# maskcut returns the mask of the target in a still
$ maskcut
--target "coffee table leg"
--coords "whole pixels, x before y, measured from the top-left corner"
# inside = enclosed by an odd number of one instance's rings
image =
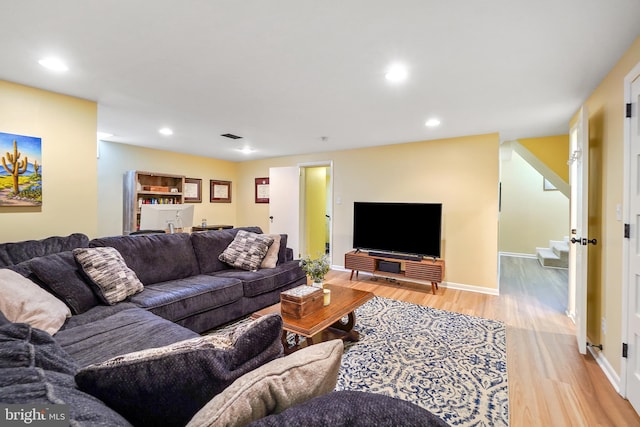
[[[356,321],[355,312],[350,312],[347,317],[347,321],[343,323],[342,319],[336,322],[329,327],[337,329],[345,333],[343,340],[352,341],[354,342],[360,340],[360,334],[354,330],[355,323]]]
[[[288,336],[289,332],[283,329],[281,337],[281,341],[284,349],[284,354],[289,354],[299,349],[299,337],[297,334],[293,334],[294,344],[290,345],[288,341]]]

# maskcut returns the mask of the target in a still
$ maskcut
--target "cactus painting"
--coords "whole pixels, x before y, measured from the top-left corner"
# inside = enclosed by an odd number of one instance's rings
[[[0,133],[0,207],[25,206],[42,206],[42,173],[41,138],[4,133]]]

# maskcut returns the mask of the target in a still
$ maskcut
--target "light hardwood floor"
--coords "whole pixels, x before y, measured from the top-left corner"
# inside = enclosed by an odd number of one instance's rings
[[[507,326],[507,347],[510,423],[512,427],[533,426],[640,426],[640,419],[629,403],[616,392],[592,356],[578,354],[574,325],[564,313],[566,305],[566,271],[542,268],[535,259],[501,257],[501,296],[495,296],[449,289],[441,286],[436,295],[432,295],[430,287],[405,282],[394,283],[381,279],[374,281],[365,273],[350,281],[348,272],[332,271],[325,277],[329,283],[370,291],[376,295],[461,313],[503,321]]]

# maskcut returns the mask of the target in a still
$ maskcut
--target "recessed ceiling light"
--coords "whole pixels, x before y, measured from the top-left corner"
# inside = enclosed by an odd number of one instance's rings
[[[99,139],[108,138],[114,136],[114,134],[105,132],[97,132],[97,136]]]
[[[441,123],[441,121],[439,119],[435,118],[431,118],[426,121],[425,126],[430,127],[436,127],[440,125]]]
[[[238,151],[242,152],[244,154],[250,154],[256,151],[257,150],[253,150],[249,147],[247,146],[241,149],[238,149]]]
[[[391,66],[385,75],[386,79],[392,82],[398,82],[406,80],[408,73],[407,69],[404,65],[398,64],[394,64],[396,65]]]
[[[52,57],[48,57],[39,60],[38,63],[44,67],[50,70],[58,72],[64,72],[68,70],[68,66],[58,58]]]
[[[168,136],[173,135],[173,130],[167,127],[166,127],[159,129],[159,133],[163,135]]]

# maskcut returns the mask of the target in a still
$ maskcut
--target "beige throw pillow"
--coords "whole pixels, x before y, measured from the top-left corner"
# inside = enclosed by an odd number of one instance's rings
[[[71,312],[67,305],[48,292],[41,288],[32,281],[9,269],[0,269],[0,310],[8,320],[18,323],[27,323],[33,327],[43,330],[53,335],[60,329],[67,317],[71,317]]]
[[[273,237],[273,242],[269,248],[266,255],[262,261],[260,268],[275,268],[277,264],[278,259],[278,255],[280,247],[281,237],[279,234],[269,234],[268,236]]]
[[[344,345],[340,339],[306,347],[288,356],[274,360],[240,377],[222,392],[209,401],[191,420],[186,427],[243,426],[271,414],[281,412],[290,407],[331,391],[335,388]]]

